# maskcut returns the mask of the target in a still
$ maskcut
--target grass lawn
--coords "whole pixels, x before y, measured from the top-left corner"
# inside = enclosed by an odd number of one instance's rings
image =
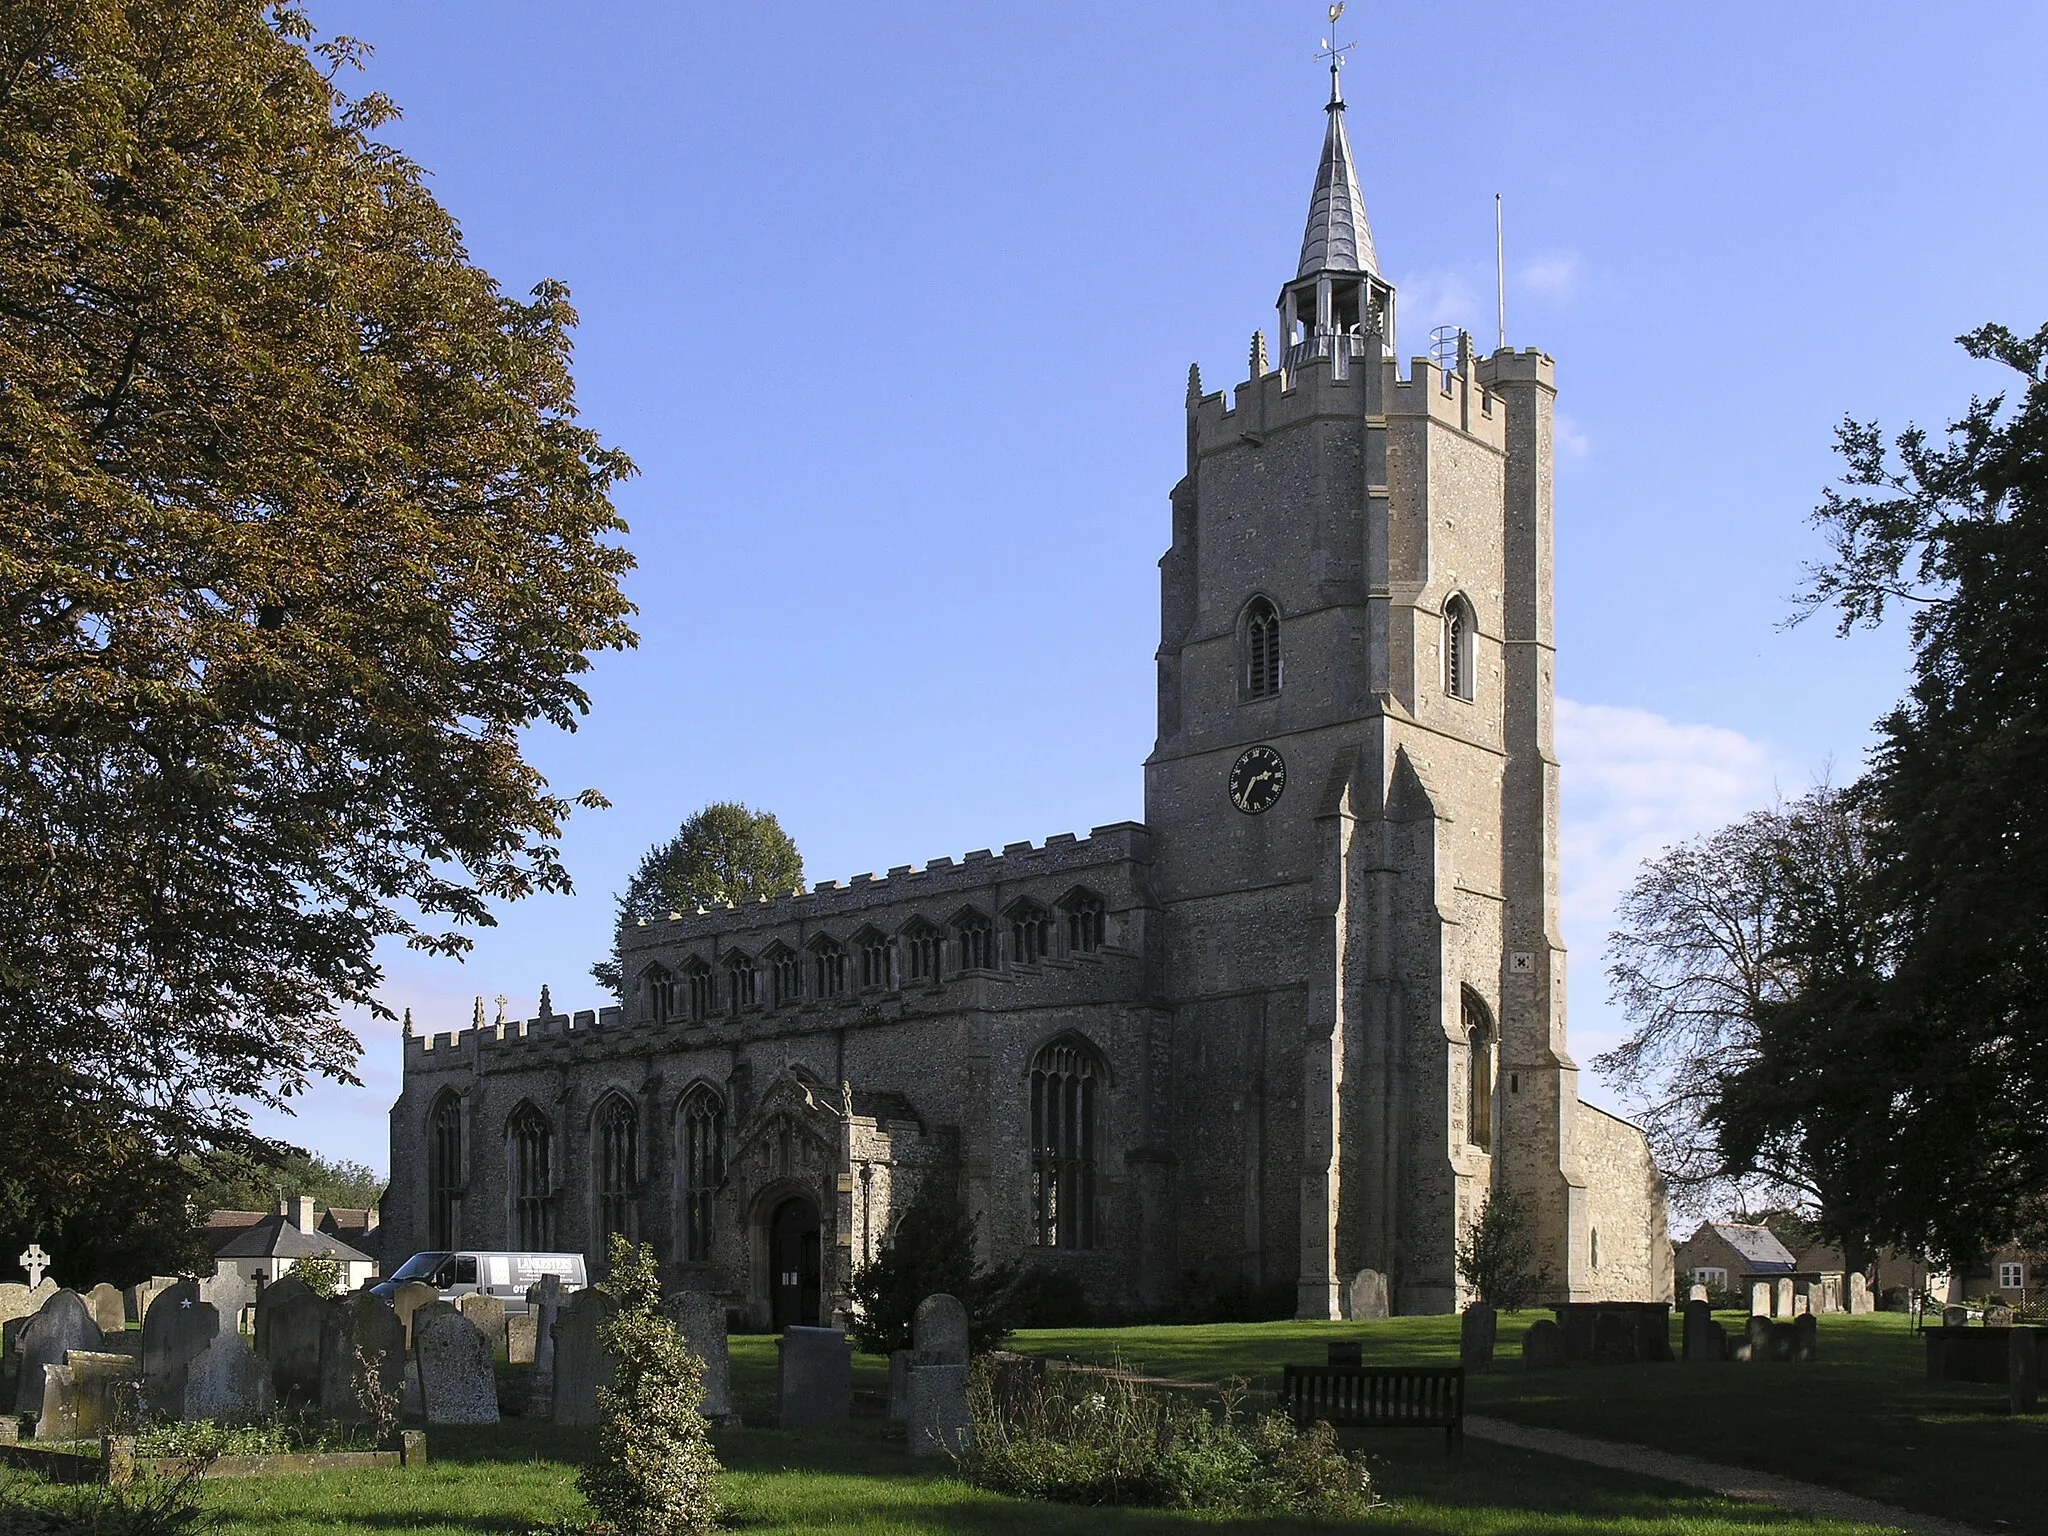
[[[1923,1349],[1903,1315],[1829,1316],[1817,1320],[1820,1358],[1811,1364],[1590,1366],[1527,1374],[1520,1368],[1519,1339],[1528,1322],[1547,1312],[1503,1316],[1499,1368],[1468,1383],[1468,1409],[1533,1425],[1637,1443],[1809,1480],[1902,1506],[2007,1530],[2048,1536],[2048,1415],[2010,1416],[2003,1387],[1926,1381]],[[1019,1350],[1093,1362],[1119,1357],[1160,1374],[1214,1382],[1239,1374],[1261,1387],[1276,1386],[1282,1364],[1319,1362],[1331,1338],[1361,1339],[1368,1362],[1455,1363],[1459,1321],[1454,1317],[1393,1319],[1373,1324],[1305,1323],[1025,1332],[1011,1342]],[[1736,1334],[1744,1319],[1724,1314],[1723,1325]]]

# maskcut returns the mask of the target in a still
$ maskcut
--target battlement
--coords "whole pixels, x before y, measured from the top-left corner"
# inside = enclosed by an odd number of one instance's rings
[[[438,1033],[408,1033],[404,1039],[403,1072],[439,1070],[462,1065],[473,1054],[499,1045],[513,1045],[621,1026],[625,1021],[624,1009],[616,1004],[593,1010],[587,1009],[570,1014],[547,1011],[534,1018],[498,1022]]]
[[[1373,416],[1427,419],[1461,431],[1505,452],[1505,416],[1492,387],[1494,381],[1539,380],[1554,389],[1554,363],[1533,349],[1525,353],[1506,351],[1474,361],[1470,371],[1444,370],[1430,357],[1413,357],[1404,380],[1395,360],[1313,358],[1296,368],[1272,371],[1237,385],[1232,399],[1222,391],[1192,396],[1188,403],[1193,449],[1197,456],[1260,443],[1269,435],[1318,418]],[[1378,369],[1378,389],[1369,388],[1374,368]]]

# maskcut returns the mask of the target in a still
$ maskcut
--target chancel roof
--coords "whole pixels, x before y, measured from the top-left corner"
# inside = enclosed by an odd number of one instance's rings
[[[1329,272],[1362,272],[1377,275],[1376,253],[1346,129],[1344,103],[1335,93],[1327,110],[1328,126],[1301,252],[1298,278]]]

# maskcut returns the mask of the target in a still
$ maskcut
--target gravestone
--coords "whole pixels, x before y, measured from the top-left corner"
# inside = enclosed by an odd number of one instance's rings
[[[1967,1308],[1959,1305],[1947,1305],[1942,1310],[1942,1327],[1965,1327],[1969,1325],[1970,1314]]]
[[[1707,1330],[1713,1326],[1711,1305],[1703,1299],[1695,1299],[1686,1303],[1682,1328],[1682,1359],[1689,1363],[1723,1358],[1719,1353],[1710,1353]]]
[[[506,1320],[507,1354],[510,1363],[531,1365],[535,1363],[538,1315],[534,1310],[508,1315]]]
[[[197,1287],[192,1281],[179,1281],[155,1294],[144,1320],[143,1371],[145,1410],[153,1416],[184,1419],[184,1399],[189,1363],[208,1347],[221,1330],[219,1315],[211,1305],[200,1300]]]
[[[2008,1334],[2008,1358],[2007,1379],[2010,1413],[2023,1414],[2038,1412],[2041,1368],[2040,1351],[2040,1333],[2033,1328],[2013,1327]]]
[[[1875,1309],[1868,1280],[1862,1272],[1858,1271],[1848,1275],[1848,1309],[1851,1314],[1858,1315],[1872,1313]]]
[[[1593,1358],[1600,1363],[1634,1363],[1640,1358],[1635,1331],[1626,1317],[1618,1313],[1602,1311],[1595,1315],[1593,1333]]]
[[[238,1331],[222,1326],[208,1345],[188,1363],[181,1416],[187,1422],[210,1420],[222,1423],[247,1423],[267,1415],[276,1406],[271,1373]]]
[[[464,1295],[455,1302],[456,1310],[483,1334],[494,1355],[508,1353],[506,1312],[504,1302],[497,1297],[479,1292]]]
[[[1788,1318],[1793,1314],[1794,1282],[1790,1278],[1781,1278],[1776,1283],[1776,1297],[1772,1312],[1773,1317]]]
[[[911,1455],[925,1457],[965,1454],[972,1446],[972,1433],[968,1394],[968,1367],[964,1364],[917,1364],[910,1369],[907,1421]]]
[[[528,1289],[527,1298],[536,1318],[534,1362],[527,1413],[530,1418],[545,1419],[552,1417],[556,1357],[555,1336],[559,1318],[561,1283],[558,1274],[543,1274],[539,1284]]]
[[[850,1414],[852,1346],[841,1329],[791,1326],[778,1341],[778,1379],[781,1429],[805,1428],[846,1422]]]
[[[1688,1302],[1706,1302],[1710,1300],[1708,1289],[1704,1284],[1695,1284],[1690,1287]]]
[[[1728,1361],[1730,1353],[1728,1336],[1722,1325],[1716,1321],[1709,1320],[1706,1326],[1704,1344],[1705,1351],[1703,1358],[1710,1361]]]
[[[1817,1359],[1817,1320],[1810,1311],[1795,1318],[1790,1327],[1792,1343],[1790,1359],[1801,1362],[1810,1362]]]
[[[401,1416],[406,1419],[417,1419],[424,1416],[424,1402],[417,1360],[408,1352],[401,1381],[400,1402]]]
[[[1525,1330],[1522,1342],[1523,1368],[1531,1370],[1564,1368],[1567,1363],[1566,1342],[1562,1328],[1551,1319],[1538,1319]]]
[[[682,1291],[669,1296],[664,1303],[664,1314],[676,1325],[689,1351],[702,1365],[703,1413],[707,1418],[722,1422],[733,1418],[726,1316],[722,1301],[702,1292]]]
[[[1812,1311],[1832,1315],[1841,1313],[1843,1309],[1842,1277],[1830,1275],[1822,1278],[1810,1307]]]
[[[129,1320],[139,1325],[145,1321],[150,1307],[158,1295],[178,1283],[177,1277],[155,1276],[128,1289],[127,1296]]]
[[[136,1360],[128,1354],[74,1350],[68,1353],[65,1363],[74,1395],[76,1436],[86,1438],[132,1429],[137,1415],[137,1393],[139,1386]]]
[[[21,1330],[17,1363],[19,1373],[15,1409],[19,1413],[40,1413],[46,1367],[63,1365],[67,1350],[98,1350],[103,1335],[79,1295],[65,1288],[51,1296]]]
[[[1987,1327],[2011,1327],[2013,1322],[2013,1310],[2008,1304],[1996,1303],[1985,1306],[1982,1324]]]
[[[40,1369],[41,1394],[32,1437],[39,1441],[62,1442],[79,1439],[77,1394],[71,1368],[63,1364],[48,1364]]]
[[[244,1312],[259,1299],[261,1292],[250,1277],[231,1267],[198,1281],[201,1298],[215,1306],[225,1328],[239,1331]]]
[[[1769,1283],[1760,1281],[1753,1284],[1751,1288],[1751,1316],[1769,1316],[1771,1309],[1771,1287]]]
[[[391,1308],[381,1298],[364,1293],[328,1302],[323,1313],[320,1352],[320,1405],[323,1415],[344,1423],[359,1423],[369,1418],[363,1406],[363,1385],[373,1377],[380,1389],[396,1403],[402,1401],[406,1361],[404,1331]]]
[[[28,1286],[18,1283],[0,1284],[0,1325],[15,1318],[25,1318],[33,1315],[42,1303],[32,1298],[32,1292]]]
[[[393,1308],[403,1327],[408,1349],[412,1343],[413,1314],[422,1307],[430,1305],[439,1300],[439,1292],[432,1286],[416,1281],[412,1281],[396,1287],[392,1299]]]
[[[127,1324],[126,1305],[122,1292],[108,1283],[102,1282],[92,1287],[83,1298],[96,1324],[104,1334],[122,1332]]]
[[[926,1297],[918,1306],[913,1320],[913,1348],[921,1357],[919,1364],[967,1365],[969,1326],[965,1306],[950,1294],[937,1293]]]
[[[1460,1361],[1467,1372],[1483,1372],[1491,1369],[1497,1335],[1497,1311],[1485,1302],[1473,1302],[1461,1314]]]
[[[1774,1362],[1789,1362],[1795,1358],[1797,1343],[1794,1323],[1773,1319],[1769,1326],[1767,1350],[1767,1358]]]
[[[1349,1288],[1350,1300],[1350,1315],[1353,1320],[1384,1320],[1390,1316],[1388,1285],[1385,1274],[1371,1269],[1362,1269],[1354,1277]]]
[[[597,1390],[612,1383],[615,1367],[612,1357],[599,1344],[599,1329],[618,1309],[616,1301],[605,1292],[588,1288],[574,1292],[560,1307],[554,1331],[554,1358],[552,1416],[556,1424],[595,1424],[597,1417]]]
[[[491,1343],[477,1326],[458,1312],[416,1313],[413,1345],[428,1425],[492,1424],[499,1420]]]
[[[1765,1363],[1771,1358],[1771,1321],[1768,1317],[1753,1315],[1748,1322],[1744,1344],[1740,1348],[1738,1358],[1754,1363]]]
[[[887,1417],[892,1422],[907,1422],[909,1414],[909,1378],[916,1351],[905,1349],[891,1351]]]
[[[255,1348],[269,1370],[276,1401],[284,1406],[303,1406],[317,1402],[320,1395],[320,1347],[326,1304],[296,1277],[287,1276],[265,1287],[256,1303]],[[233,1315],[214,1303],[223,1320],[223,1332],[234,1332],[228,1321]]]
[[[1326,1348],[1326,1363],[1332,1366],[1357,1367],[1362,1365],[1362,1341],[1357,1340],[1331,1341]]]

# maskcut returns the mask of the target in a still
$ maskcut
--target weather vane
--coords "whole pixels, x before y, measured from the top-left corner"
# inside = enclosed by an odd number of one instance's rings
[[[1337,24],[1345,10],[1344,0],[1339,1],[1329,7],[1328,13],[1331,35],[1322,40],[1323,51],[1316,55],[1318,59],[1329,59],[1333,76],[1347,62],[1345,56],[1357,45],[1351,44],[1337,46]]]

